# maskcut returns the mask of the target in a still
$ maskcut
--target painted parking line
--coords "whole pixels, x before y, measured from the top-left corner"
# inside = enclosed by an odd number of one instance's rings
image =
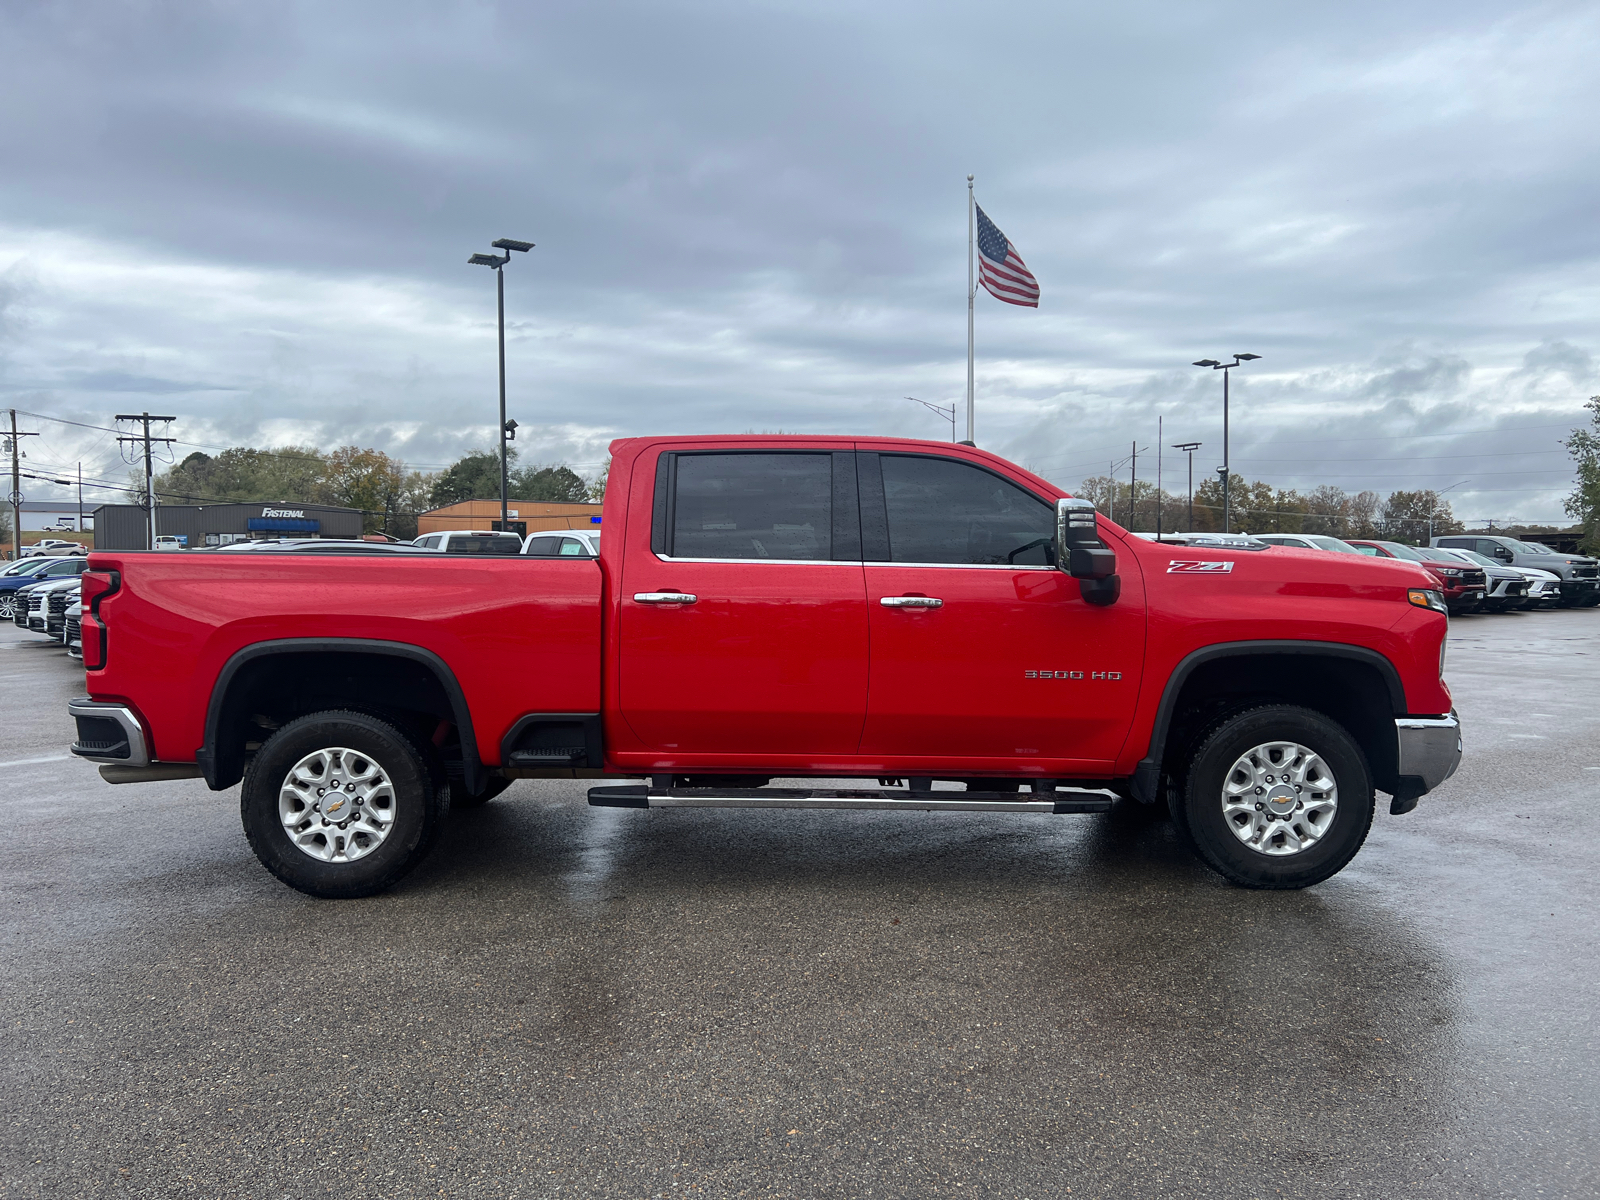
[[[74,758],[71,754],[65,753],[0,762],[0,769],[9,767],[42,763],[64,761]]]

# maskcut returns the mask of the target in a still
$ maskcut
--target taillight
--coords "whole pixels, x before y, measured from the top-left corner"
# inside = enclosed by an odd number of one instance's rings
[[[99,603],[106,597],[117,591],[120,585],[120,577],[115,571],[84,571],[81,576],[81,598],[80,636],[84,667],[87,671],[104,667],[106,658],[106,634],[98,613]]]
[[[85,571],[81,576],[81,602],[85,611],[90,611],[99,599],[117,590],[120,582],[118,574],[113,571]]]

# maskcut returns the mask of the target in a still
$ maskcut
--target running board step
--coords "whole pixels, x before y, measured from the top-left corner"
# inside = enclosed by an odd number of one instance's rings
[[[985,792],[914,793],[872,789],[730,789],[680,788],[658,789],[644,784],[590,788],[587,802],[593,807],[652,808],[733,808],[858,809],[1037,813],[1045,814],[1104,813],[1112,808],[1112,798],[1096,793],[1058,794],[1056,798],[1022,800],[1019,796],[1039,793]]]

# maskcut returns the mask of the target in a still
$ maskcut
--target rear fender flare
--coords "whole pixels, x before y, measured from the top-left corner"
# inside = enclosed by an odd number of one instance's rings
[[[352,638],[295,638],[256,643],[239,650],[228,659],[216,678],[208,703],[203,743],[195,758],[210,789],[222,790],[238,780],[222,778],[216,754],[228,692],[240,670],[252,662],[274,655],[336,652],[400,658],[415,662],[430,671],[444,690],[459,732],[465,788],[472,795],[483,790],[487,777],[480,758],[469,707],[462,689],[452,670],[439,655],[423,648],[399,642]]]

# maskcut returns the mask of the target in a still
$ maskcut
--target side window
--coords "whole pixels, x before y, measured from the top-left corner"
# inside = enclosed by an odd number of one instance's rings
[[[561,539],[559,552],[561,556],[588,556],[587,547],[578,539],[568,537]]]
[[[561,539],[553,536],[541,536],[530,539],[525,553],[532,556],[552,556],[558,553],[558,544]]]
[[[828,453],[752,453],[684,453],[676,456],[675,487],[670,504],[670,556],[680,558],[735,559],[828,560],[832,557],[833,456]]]
[[[890,562],[981,565],[1054,565],[1054,509],[1049,503],[992,472],[964,462],[929,456],[880,454],[886,512]]]
[[[1359,544],[1353,546],[1360,554],[1371,556],[1379,556],[1379,550],[1375,547]]]

